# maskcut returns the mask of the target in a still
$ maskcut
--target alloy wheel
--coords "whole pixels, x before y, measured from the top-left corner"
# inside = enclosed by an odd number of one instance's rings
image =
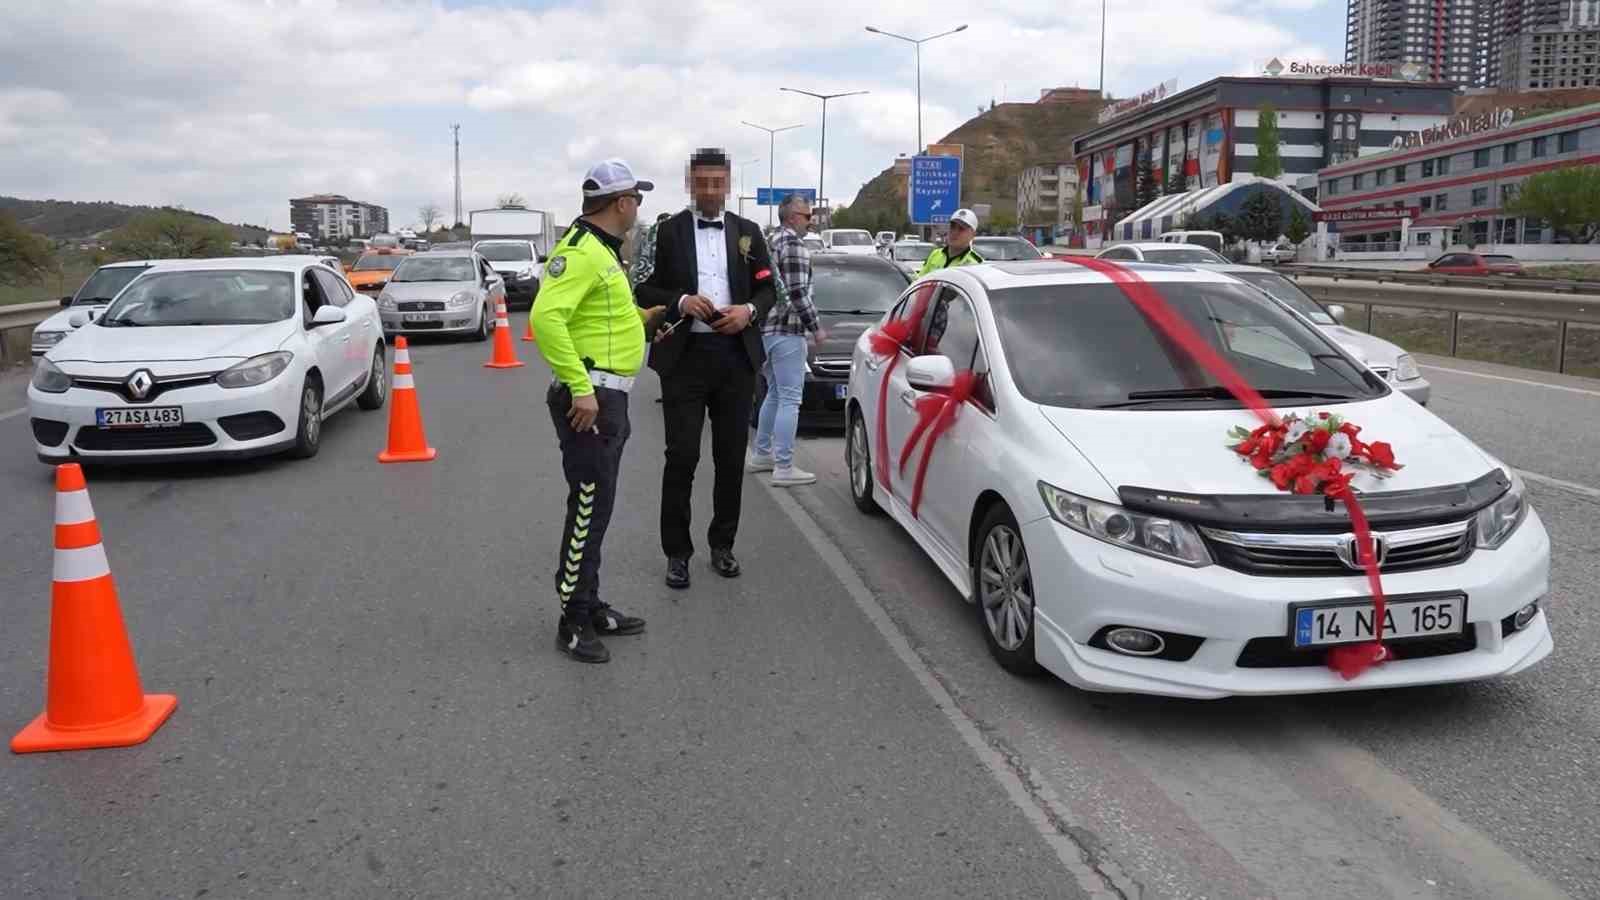
[[[1032,627],[1034,605],[1031,572],[1025,550],[1019,535],[1006,525],[998,525],[990,531],[984,541],[978,568],[980,600],[985,622],[995,642],[1004,650],[1014,651],[1022,647]]]

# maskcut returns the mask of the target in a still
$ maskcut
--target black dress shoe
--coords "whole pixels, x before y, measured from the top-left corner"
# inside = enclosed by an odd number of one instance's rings
[[[738,577],[741,573],[740,565],[730,549],[715,549],[711,550],[711,566],[720,576],[727,578]]]
[[[669,558],[666,577],[666,585],[674,589],[687,589],[690,585],[690,577],[687,557]]]
[[[575,660],[588,663],[607,663],[610,658],[609,651],[599,639],[592,621],[569,623],[564,615],[558,624],[557,645],[559,650]]]
[[[622,636],[639,634],[645,630],[645,619],[628,615],[610,606],[603,606],[595,610],[591,618],[594,629],[600,634],[610,636]]]

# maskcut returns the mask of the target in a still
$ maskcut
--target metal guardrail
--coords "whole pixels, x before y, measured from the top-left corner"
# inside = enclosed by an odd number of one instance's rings
[[[1493,275],[1483,276],[1439,274],[1416,270],[1373,269],[1286,263],[1279,267],[1284,274],[1301,275],[1392,284],[1428,285],[1471,289],[1564,294],[1593,295],[1600,297],[1600,282],[1565,279],[1543,279],[1522,275]]]
[[[1459,280],[1448,284],[1383,282],[1350,278],[1346,269],[1342,278],[1329,278],[1320,273],[1308,275],[1286,269],[1284,273],[1295,277],[1296,282],[1315,299],[1323,303],[1366,306],[1366,332],[1372,333],[1374,307],[1390,307],[1449,312],[1449,356],[1458,355],[1461,314],[1503,317],[1556,323],[1559,346],[1556,355],[1556,372],[1565,372],[1569,324],[1600,325],[1600,297],[1564,296],[1547,292],[1460,286]]]
[[[62,308],[59,301],[45,301],[36,303],[0,305],[0,364],[16,363],[29,358],[30,354],[29,346],[32,330],[40,322]]]

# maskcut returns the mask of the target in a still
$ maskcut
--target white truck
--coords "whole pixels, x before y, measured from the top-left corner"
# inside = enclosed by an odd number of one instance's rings
[[[531,308],[538,291],[544,261],[557,240],[551,216],[546,211],[517,206],[470,211],[468,222],[473,246],[505,280],[508,306],[520,306],[524,303]]]

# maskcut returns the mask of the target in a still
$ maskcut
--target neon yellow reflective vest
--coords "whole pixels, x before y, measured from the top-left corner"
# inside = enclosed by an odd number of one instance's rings
[[[594,393],[587,371],[590,367],[632,377],[644,363],[646,343],[641,310],[636,306],[630,280],[620,261],[621,241],[578,218],[558,242],[545,265],[531,319],[539,350],[557,377],[577,397]]]
[[[947,248],[943,246],[936,248],[930,255],[923,266],[917,273],[916,277],[920,278],[930,272],[949,267],[981,264],[985,261],[970,245],[967,250],[953,258],[949,258]]]

